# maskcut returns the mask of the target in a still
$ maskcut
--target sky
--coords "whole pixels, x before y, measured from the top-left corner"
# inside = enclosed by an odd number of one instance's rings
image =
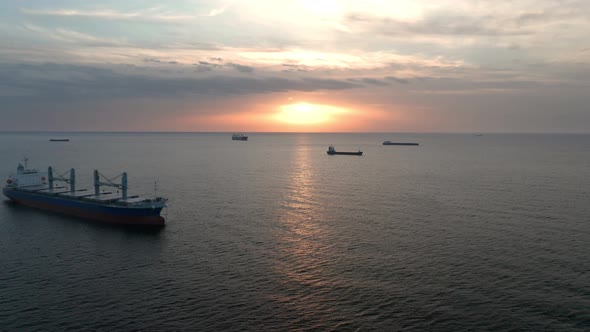
[[[138,1],[13,0],[0,3],[0,131],[181,131],[264,132],[543,132],[590,133],[590,0],[523,0],[501,1],[465,0],[362,0],[282,0],[232,1],[202,0]]]

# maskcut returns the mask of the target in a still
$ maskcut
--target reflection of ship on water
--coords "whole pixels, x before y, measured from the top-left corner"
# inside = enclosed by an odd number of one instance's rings
[[[363,152],[359,150],[358,152],[337,152],[333,146],[329,146],[327,153],[329,155],[353,155],[362,156]]]
[[[234,133],[232,136],[232,140],[242,141],[246,141],[248,140],[248,136],[242,133]]]

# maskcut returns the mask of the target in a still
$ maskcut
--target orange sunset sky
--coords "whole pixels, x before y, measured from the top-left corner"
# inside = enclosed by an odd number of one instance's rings
[[[204,0],[154,1],[55,1],[8,1],[0,4],[0,109],[0,131],[221,131],[258,132],[590,132],[589,92],[590,86],[590,20],[590,1],[517,0],[509,2],[455,0],[427,1],[339,1],[335,0],[235,1]]]

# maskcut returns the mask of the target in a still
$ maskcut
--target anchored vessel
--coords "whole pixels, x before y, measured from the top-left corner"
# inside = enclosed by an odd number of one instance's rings
[[[27,158],[24,166],[19,163],[16,175],[12,175],[6,180],[6,184],[3,190],[3,194],[16,202],[24,205],[77,217],[110,223],[165,226],[166,220],[159,214],[166,205],[167,199],[161,197],[149,198],[128,195],[127,175],[125,172],[113,179],[109,179],[103,176],[95,169],[94,174],[94,191],[76,188],[75,168],[70,169],[68,179],[61,175],[54,175],[53,167],[48,167],[47,173],[27,168]],[[105,186],[120,189],[121,194],[101,191],[101,186]],[[121,184],[111,182],[121,176]]]
[[[337,152],[333,146],[329,146],[327,153],[329,155],[356,155],[361,156],[363,152],[360,151],[360,150],[357,152]]]
[[[233,134],[232,136],[232,140],[245,141],[247,141],[249,137],[244,134],[240,133],[241,134]]]
[[[383,145],[396,145],[413,146],[417,146],[420,144],[418,143],[413,143],[397,142],[385,141],[384,140]]]

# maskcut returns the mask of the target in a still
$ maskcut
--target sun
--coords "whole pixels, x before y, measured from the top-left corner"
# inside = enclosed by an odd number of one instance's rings
[[[281,106],[279,111],[276,115],[276,119],[280,122],[297,125],[312,125],[325,123],[333,120],[334,115],[346,113],[346,110],[338,107],[327,105],[303,103],[297,103],[295,104],[290,104]]]

